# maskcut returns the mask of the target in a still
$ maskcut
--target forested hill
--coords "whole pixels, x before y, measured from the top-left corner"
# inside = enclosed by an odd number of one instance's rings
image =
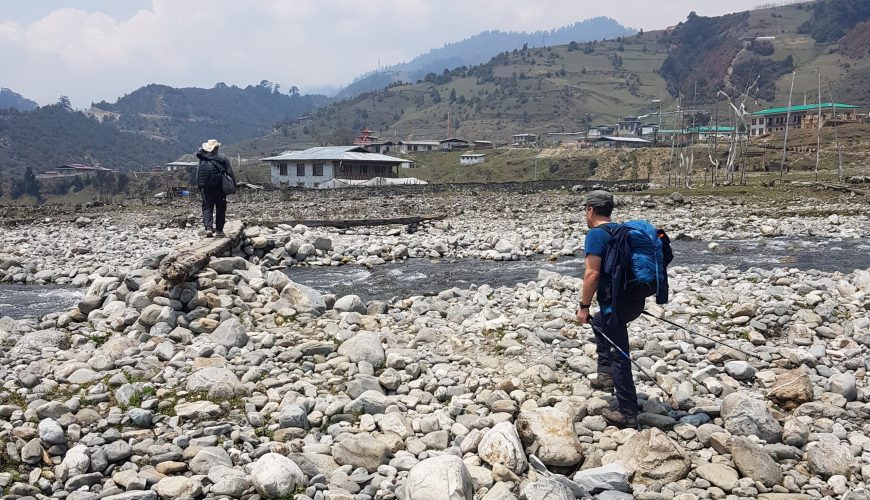
[[[15,109],[21,111],[30,111],[37,108],[38,104],[7,88],[0,88],[0,110],[7,109]]]
[[[89,113],[104,122],[113,124],[122,130],[140,133],[169,142],[187,145],[201,143],[205,138],[214,137],[225,143],[235,142],[270,132],[275,123],[284,120],[291,120],[306,114],[327,101],[324,96],[300,95],[294,86],[288,93],[283,93],[278,86],[264,80],[259,85],[242,88],[221,83],[210,89],[196,88],[175,88],[163,85],[152,84],[139,89],[118,99],[115,103],[101,102],[93,104]]]
[[[242,88],[220,84],[211,89],[191,88],[174,88],[163,85],[148,85],[120,98],[115,103],[100,102],[84,113],[72,111],[67,99],[58,104],[24,112],[13,109],[0,110],[0,171],[17,175],[29,166],[37,173],[68,163],[98,164],[109,168],[125,170],[154,166],[176,158],[183,153],[192,153],[205,139],[216,138],[226,144],[268,134],[277,122],[290,121],[312,111],[327,100],[321,96],[301,96],[294,87],[286,94],[277,86],[265,81],[258,85]]]
[[[58,104],[39,108],[29,112],[20,112],[16,110],[0,110],[0,170],[3,178],[15,177],[30,166],[37,173],[70,163],[93,164],[115,169],[130,170],[170,161],[183,152],[189,152],[193,147],[146,138],[140,135],[123,132],[111,125],[101,123],[81,113]]]
[[[487,62],[492,57],[502,52],[520,48],[524,45],[535,47],[567,44],[571,42],[583,42],[621,37],[634,34],[635,30],[623,26],[613,19],[606,17],[596,17],[556,29],[530,32],[518,31],[507,32],[496,30],[482,32],[467,39],[447,44],[416,57],[408,62],[395,65],[373,72],[358,79],[340,92],[338,97],[347,99],[368,91],[381,89],[390,84],[399,81],[413,82],[424,78],[427,73],[441,73],[446,69],[476,65]]]

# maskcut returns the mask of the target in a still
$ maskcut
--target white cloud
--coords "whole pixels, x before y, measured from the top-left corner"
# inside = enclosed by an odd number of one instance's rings
[[[549,29],[604,14],[632,27],[661,28],[684,19],[691,9],[708,16],[750,7],[758,0],[735,0],[726,6],[693,0],[663,0],[653,5],[645,0],[620,0],[596,3],[573,0],[477,0],[473,2],[458,0],[292,0],[207,0],[152,0],[152,5],[121,21],[106,14],[73,7],[60,8],[26,24],[0,18],[0,67],[13,69],[0,75],[0,83],[42,103],[54,102],[60,94],[68,94],[77,108],[102,99],[112,100],[147,83],[209,87],[220,81],[244,86],[266,79],[288,86],[306,87],[343,84],[380,63],[386,65],[406,61],[419,54],[488,29],[515,30]]]

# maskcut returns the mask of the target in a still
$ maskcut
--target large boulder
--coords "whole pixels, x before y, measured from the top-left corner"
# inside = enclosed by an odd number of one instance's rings
[[[232,461],[226,450],[222,447],[214,446],[212,447],[207,447],[200,449],[188,465],[190,471],[197,474],[207,475],[210,469],[219,465],[223,465],[229,467],[233,466]]]
[[[551,479],[545,479],[527,483],[523,486],[521,493],[526,500],[575,500],[575,496],[569,487],[562,483]]]
[[[499,464],[503,465],[515,473],[520,474],[527,469],[528,463],[520,440],[515,427],[509,422],[502,422],[497,424],[484,435],[478,446],[478,454],[480,458],[491,465]]]
[[[617,450],[617,460],[624,468],[634,483],[647,485],[657,482],[664,484],[678,481],[686,477],[689,471],[689,462],[682,447],[657,428],[648,428],[634,435],[622,446]]]
[[[572,480],[590,494],[593,494],[604,491],[615,491],[628,492],[631,488],[625,468],[619,463],[615,462],[601,467],[586,469],[577,472]]]
[[[246,389],[241,383],[238,378],[233,372],[226,368],[213,366],[203,368],[194,372],[188,377],[186,387],[188,391],[197,392],[203,392],[211,390],[216,384],[225,384],[230,386],[235,395],[241,395],[246,393]]]
[[[234,347],[242,347],[246,345],[248,341],[248,336],[243,325],[234,315],[220,324],[209,337],[215,344],[224,346],[228,349]]]
[[[454,455],[441,455],[421,461],[410,470],[405,487],[408,493],[407,500],[472,500],[474,491],[471,478],[468,469],[462,459]]]
[[[298,484],[302,484],[304,476],[300,468],[290,459],[277,453],[267,453],[258,459],[251,470],[251,481],[260,495],[270,499],[283,498],[293,492]]]
[[[352,362],[357,363],[363,361],[369,362],[372,366],[377,367],[383,364],[385,360],[385,353],[379,337],[372,333],[368,332],[360,332],[355,335],[341,344],[338,349],[338,354],[348,357]]]
[[[236,270],[244,270],[248,268],[248,263],[243,257],[213,257],[207,266],[220,274],[231,274]]]
[[[723,464],[715,463],[708,463],[700,466],[695,470],[699,476],[708,481],[713,485],[720,488],[727,493],[738,486],[739,475],[736,470]]]
[[[389,453],[389,449],[386,444],[367,434],[361,434],[344,439],[336,444],[332,447],[332,455],[336,463],[340,465],[350,465],[355,468],[359,467],[363,467],[371,473],[375,472],[379,466],[385,462],[385,459]]]
[[[347,295],[338,299],[334,304],[333,309],[338,312],[356,312],[363,315],[367,313],[367,309],[361,298],[356,295]]]
[[[848,447],[837,443],[825,441],[821,441],[808,446],[807,459],[811,471],[815,474],[827,479],[834,475],[838,475],[849,476],[853,457]]]
[[[778,421],[774,418],[764,403],[743,392],[735,392],[725,397],[721,406],[721,415],[725,422],[725,429],[733,435],[738,436],[745,436],[754,435],[770,443],[779,443],[782,432],[782,428]]]
[[[731,447],[732,459],[737,468],[743,476],[748,477],[763,484],[769,488],[782,483],[783,479],[783,473],[781,468],[765,450],[747,438],[743,437],[735,437],[732,442]]]
[[[11,357],[19,357],[25,355],[37,355],[45,348],[54,348],[64,350],[70,347],[69,341],[65,333],[57,330],[42,330],[27,333],[21,337],[10,351]]]
[[[783,407],[782,409],[791,410],[805,403],[813,401],[814,397],[812,383],[808,373],[804,370],[800,368],[779,373],[775,378],[773,386],[768,392],[768,397]]]
[[[579,463],[583,457],[581,442],[574,430],[573,419],[569,414],[552,407],[542,407],[520,412],[516,422],[516,430],[528,453],[536,455],[544,464],[555,466],[573,466]]]
[[[289,303],[291,307],[301,314],[311,314],[317,316],[323,314],[326,310],[326,304],[321,294],[314,289],[304,285],[289,281],[281,291],[280,298]]]

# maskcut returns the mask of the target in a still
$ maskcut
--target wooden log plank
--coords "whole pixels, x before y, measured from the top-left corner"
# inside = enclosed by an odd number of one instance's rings
[[[219,256],[233,248],[239,240],[244,224],[240,221],[229,221],[225,227],[226,237],[204,239],[192,245],[178,247],[168,254],[159,264],[158,271],[164,280],[174,283],[185,281],[206,266],[212,256]]]
[[[353,227],[392,225],[408,225],[433,220],[441,220],[446,218],[447,214],[439,214],[435,215],[402,217],[396,218],[350,219],[328,220],[297,220],[275,221],[248,221],[248,225],[257,225],[265,227],[273,228],[279,225],[285,225],[294,226],[300,224],[309,227],[332,227],[342,229]]]

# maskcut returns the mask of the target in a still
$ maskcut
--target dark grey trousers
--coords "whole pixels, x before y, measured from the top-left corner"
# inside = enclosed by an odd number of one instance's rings
[[[203,223],[206,231],[210,231],[213,227],[217,231],[223,231],[225,222],[226,202],[226,198],[221,186],[210,188],[199,187],[202,200],[202,207]],[[213,214],[214,216],[214,227],[213,224]]]

